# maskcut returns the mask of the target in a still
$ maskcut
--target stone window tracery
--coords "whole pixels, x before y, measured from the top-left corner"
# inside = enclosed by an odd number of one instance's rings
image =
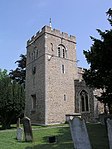
[[[58,57],[66,58],[67,54],[67,51],[64,45],[60,44],[58,47]]]
[[[60,57],[60,47],[58,47],[58,57]]]
[[[63,47],[63,58],[65,58],[65,49]]]
[[[89,111],[89,102],[88,93],[84,90],[82,90],[80,94],[81,106],[81,112],[85,112]]]

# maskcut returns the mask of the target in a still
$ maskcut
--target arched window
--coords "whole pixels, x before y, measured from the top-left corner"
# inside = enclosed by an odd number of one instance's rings
[[[84,90],[82,90],[80,94],[81,107],[81,111],[84,112],[89,111],[89,106],[88,93]]]
[[[58,57],[66,58],[67,52],[66,54],[67,51],[64,45],[60,44],[58,47]]]
[[[65,58],[65,49],[63,47],[63,58]]]
[[[60,47],[58,47],[58,57],[60,57]]]

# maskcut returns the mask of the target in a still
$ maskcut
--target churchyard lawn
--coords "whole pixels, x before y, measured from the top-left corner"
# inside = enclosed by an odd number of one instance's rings
[[[16,129],[4,130],[0,130],[0,149],[73,149],[73,143],[71,138],[70,129],[68,125],[66,123],[65,125],[59,126],[44,127],[36,126],[32,126],[33,130],[33,135],[34,141],[32,142],[28,142],[22,141],[24,142],[18,142],[16,139]],[[108,149],[108,140],[106,131],[105,126],[103,126],[99,124],[87,124],[87,127],[91,143],[92,147],[92,149]],[[49,137],[50,136],[54,136],[57,138],[57,142],[55,143],[49,143],[48,139]]]

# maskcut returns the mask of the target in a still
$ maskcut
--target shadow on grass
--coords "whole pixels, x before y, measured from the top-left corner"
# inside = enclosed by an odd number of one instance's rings
[[[42,137],[42,144],[39,143],[38,145],[38,141],[37,140],[37,145],[35,145],[31,147],[32,146],[28,146],[24,149],[73,149],[73,143],[72,141],[69,127],[60,127],[62,128],[57,128],[57,134],[53,133],[49,134],[51,135],[46,135]],[[56,142],[54,143],[49,143],[49,137],[51,136],[55,136],[56,140]]]
[[[73,143],[72,141],[69,127],[63,128],[58,128],[57,130],[57,134],[53,134],[53,131],[50,135],[55,135],[56,139],[57,137],[57,142],[55,143],[49,143],[48,140],[49,135],[46,135],[48,134],[43,135],[42,140],[42,142],[38,142],[38,138],[37,137],[37,142],[32,146],[28,145],[25,149],[73,149]],[[108,139],[107,132],[105,126],[103,126],[100,124],[87,124],[87,127],[90,140],[92,147],[92,149],[109,149]]]
[[[73,147],[72,143],[66,143],[68,144],[64,143],[66,144],[51,144],[53,145],[49,144],[39,144],[32,147],[27,147],[24,149],[73,149]]]
[[[5,129],[1,127],[0,126],[0,130],[9,130],[17,128],[16,127],[12,126],[9,128]]]
[[[87,128],[90,140],[92,147],[92,149],[109,149],[109,148],[108,135],[107,137],[108,133],[105,126],[100,124],[87,124]]]

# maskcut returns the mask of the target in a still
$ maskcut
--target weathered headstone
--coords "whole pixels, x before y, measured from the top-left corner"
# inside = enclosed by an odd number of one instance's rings
[[[21,127],[20,126],[20,118],[18,118],[17,123],[17,128]]]
[[[71,114],[66,114],[66,122],[70,122],[68,121],[71,120],[75,117],[80,117],[81,119],[81,113],[75,113]]]
[[[31,122],[29,118],[28,117],[24,117],[23,120],[23,126],[24,130],[25,140],[27,142],[33,141],[33,135],[32,131]]]
[[[86,125],[84,120],[78,117],[74,117],[74,119],[69,121],[71,133],[74,145],[74,148],[79,149],[91,149],[91,147],[89,137],[87,131]]]
[[[23,141],[23,129],[20,127],[18,127],[17,130],[17,140],[19,141]]]
[[[112,119],[107,119],[107,124],[108,136],[110,149],[112,149]]]
[[[22,141],[23,139],[23,130],[20,126],[20,118],[18,118],[17,123],[17,131],[16,138],[18,141]]]

